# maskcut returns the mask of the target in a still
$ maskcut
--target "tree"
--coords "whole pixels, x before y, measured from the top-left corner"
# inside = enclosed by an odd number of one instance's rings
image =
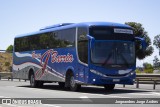
[[[156,36],[155,36],[153,41],[153,45],[155,45],[157,49],[159,49],[160,51],[160,34]]]
[[[158,67],[159,60],[157,56],[154,56],[154,58],[153,63],[154,67]]]
[[[144,63],[143,64],[144,69],[150,68],[151,66],[152,65],[146,62]]]
[[[142,24],[134,22],[127,22],[124,24],[126,24],[132,27],[134,30],[135,37],[138,37],[145,38],[146,44],[147,42],[147,47],[145,51],[142,51],[140,48],[140,43],[137,42],[136,45],[136,57],[139,59],[143,59],[148,56],[150,56],[153,52],[154,50],[152,46],[151,45],[151,40],[148,35],[148,34],[143,27]]]
[[[153,66],[149,63],[143,63],[144,71],[146,73],[153,73]]]
[[[6,52],[13,52],[13,45],[12,45],[8,46],[8,48],[6,50]]]

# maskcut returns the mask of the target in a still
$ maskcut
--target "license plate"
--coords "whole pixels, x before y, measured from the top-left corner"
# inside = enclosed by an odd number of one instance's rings
[[[113,82],[119,82],[121,80],[119,79],[113,79]]]

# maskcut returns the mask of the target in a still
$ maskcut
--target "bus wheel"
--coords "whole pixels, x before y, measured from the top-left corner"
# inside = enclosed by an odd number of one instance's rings
[[[65,83],[63,82],[58,82],[60,88],[64,88],[65,87]]]
[[[112,91],[114,89],[115,85],[116,84],[108,84],[104,85],[105,90],[110,91]]]
[[[82,86],[76,83],[73,75],[71,75],[70,78],[70,90],[73,91],[78,91],[81,87]]]
[[[32,73],[30,77],[30,85],[33,89],[34,88],[38,86],[38,83],[35,79],[35,77],[33,73]]]

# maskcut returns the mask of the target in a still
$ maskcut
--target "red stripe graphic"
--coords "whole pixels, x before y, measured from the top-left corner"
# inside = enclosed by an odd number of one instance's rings
[[[36,71],[35,75],[36,79],[37,80],[42,79],[40,78],[48,72],[45,72],[46,68],[48,64],[48,61],[53,51],[53,49],[47,51],[42,55],[40,65],[41,63],[42,68]],[[41,72],[40,73],[40,71],[41,71]]]

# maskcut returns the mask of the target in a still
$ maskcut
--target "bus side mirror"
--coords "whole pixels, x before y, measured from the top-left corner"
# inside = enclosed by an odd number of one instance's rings
[[[90,42],[90,48],[93,49],[94,47],[95,42],[95,38],[90,36],[91,35],[87,35],[88,38]]]
[[[140,41],[141,48],[144,52],[146,50],[147,44],[144,38],[136,37],[135,36],[135,40]]]

